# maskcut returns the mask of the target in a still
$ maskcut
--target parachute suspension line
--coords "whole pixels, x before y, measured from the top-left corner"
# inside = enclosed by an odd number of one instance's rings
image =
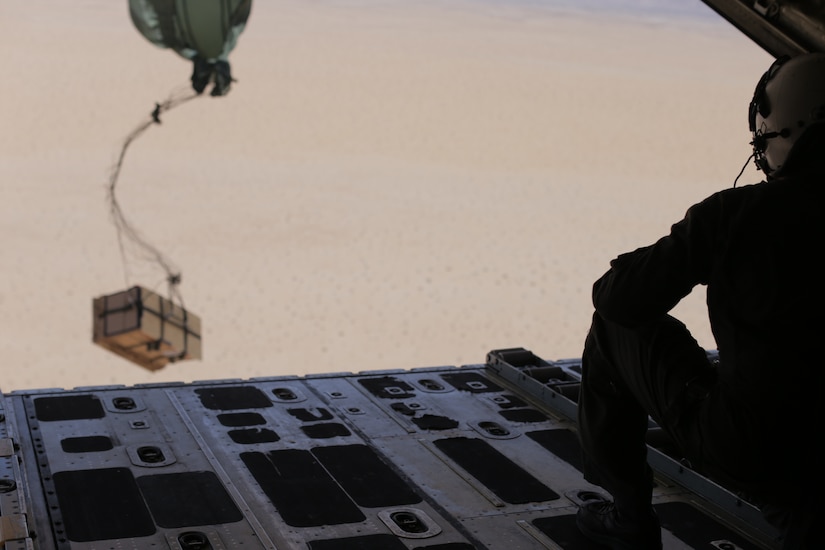
[[[154,109],[147,119],[142,122],[125,138],[117,160],[110,174],[107,197],[111,217],[116,229],[118,245],[123,264],[124,274],[127,286],[129,286],[129,264],[126,243],[130,242],[140,250],[145,259],[152,261],[161,267],[165,273],[170,301],[177,302],[184,309],[183,301],[178,286],[181,281],[181,273],[173,263],[156,247],[147,241],[132,225],[125,216],[116,196],[115,192],[127,151],[130,145],[152,125],[161,123],[160,115],[199,96],[188,88],[172,93],[164,102],[156,103]]]

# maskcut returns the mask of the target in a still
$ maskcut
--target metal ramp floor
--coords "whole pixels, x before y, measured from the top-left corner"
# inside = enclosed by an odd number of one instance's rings
[[[574,421],[579,365],[576,360],[548,362],[520,348],[490,352],[486,364],[241,380],[20,391],[0,396],[0,530],[6,550],[193,550],[260,549],[299,550],[410,550],[531,549],[596,550],[574,527],[577,504],[599,489],[583,481]],[[666,549],[768,550],[776,547],[775,534],[751,505],[680,465],[678,461],[652,445],[649,453],[657,475],[654,504],[661,518]]]

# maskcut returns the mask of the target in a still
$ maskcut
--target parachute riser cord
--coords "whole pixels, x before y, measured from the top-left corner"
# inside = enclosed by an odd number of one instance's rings
[[[107,196],[111,217],[116,229],[117,240],[123,265],[124,277],[128,288],[129,284],[129,261],[126,246],[127,240],[139,248],[147,258],[160,266],[165,273],[169,291],[169,298],[174,304],[175,300],[185,310],[179,288],[181,280],[181,273],[168,258],[156,247],[147,241],[130,223],[126,218],[117,199],[115,191],[129,146],[152,125],[161,123],[160,115],[199,96],[187,87],[184,91],[173,92],[167,100],[156,104],[154,109],[146,120],[142,122],[125,138],[117,160],[110,174]]]

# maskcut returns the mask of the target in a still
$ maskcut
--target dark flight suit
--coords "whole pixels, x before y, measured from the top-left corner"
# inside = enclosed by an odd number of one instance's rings
[[[804,548],[795,538],[805,536],[814,506],[822,514],[821,496],[810,497],[804,486],[822,489],[823,358],[821,341],[825,340],[825,283],[820,266],[825,245],[825,179],[796,176],[718,192],[689,209],[684,219],[672,226],[671,233],[650,246],[619,256],[593,287],[594,317],[583,355],[583,379],[579,407],[579,428],[586,466],[585,478],[611,492],[619,510],[649,508],[653,482],[646,461],[645,435],[648,413],[665,431],[695,469],[748,496],[768,510],[779,510],[788,540],[785,548]],[[709,316],[719,355],[719,365],[711,365],[706,354],[682,324],[667,313],[697,285],[706,285]]]

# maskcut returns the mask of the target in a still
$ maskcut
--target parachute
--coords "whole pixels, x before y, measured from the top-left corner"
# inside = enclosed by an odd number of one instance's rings
[[[222,96],[228,92],[233,81],[228,58],[245,26],[250,15],[252,0],[129,0],[129,10],[132,21],[137,30],[149,41],[160,48],[171,49],[193,63],[192,87],[200,95],[211,81],[215,81],[211,96]]]
[[[129,284],[129,247],[142,259],[153,262],[164,271],[169,290],[168,299],[140,286],[93,299],[93,342],[151,371],[160,369],[170,362],[201,358],[201,319],[185,309],[178,286],[182,275],[169,258],[142,236],[127,219],[116,196],[116,189],[128,147],[154,124],[160,124],[162,114],[202,94],[209,83],[214,82],[211,96],[227,95],[232,81],[228,56],[235,47],[250,14],[252,0],[129,0],[129,10],[133,24],[146,39],[160,48],[171,49],[193,63],[192,82],[193,93],[184,89],[173,93],[167,100],[155,104],[154,110],[125,138],[109,179],[108,198],[111,219],[116,229],[127,284]]]

